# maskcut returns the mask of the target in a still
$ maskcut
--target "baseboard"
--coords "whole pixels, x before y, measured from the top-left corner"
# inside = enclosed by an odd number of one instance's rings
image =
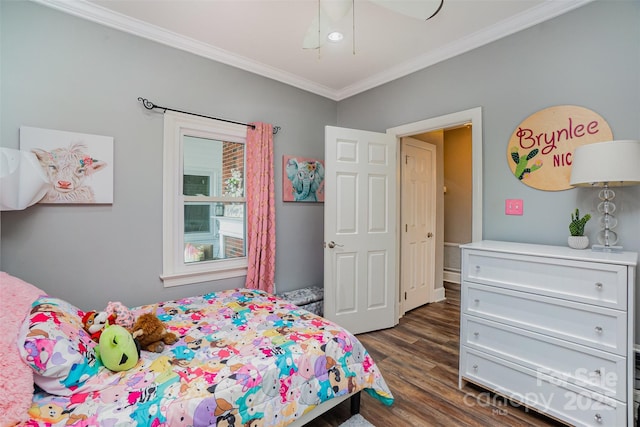
[[[434,298],[434,302],[444,301],[446,299],[445,294],[445,289],[446,288],[443,287],[435,289]]]
[[[462,283],[461,282],[461,274],[458,272],[456,272],[444,270],[443,273],[443,281],[458,284]]]

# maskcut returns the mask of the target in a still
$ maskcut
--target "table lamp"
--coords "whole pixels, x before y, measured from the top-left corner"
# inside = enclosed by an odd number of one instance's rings
[[[610,141],[586,144],[576,148],[573,154],[572,168],[570,180],[570,185],[577,187],[601,187],[599,194],[600,203],[597,208],[601,215],[600,220],[601,229],[597,237],[599,245],[593,245],[591,250],[600,251],[621,251],[623,246],[616,246],[618,239],[617,233],[613,230],[617,224],[617,219],[613,214],[617,208],[614,203],[615,193],[610,187],[630,186],[640,184],[640,141],[630,140],[616,140]]]

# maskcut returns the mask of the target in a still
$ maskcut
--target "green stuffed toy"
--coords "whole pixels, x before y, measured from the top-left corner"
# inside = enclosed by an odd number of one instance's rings
[[[104,366],[113,371],[123,371],[133,368],[138,362],[140,355],[140,347],[134,339],[129,331],[118,325],[108,325],[101,335],[99,341],[99,355]]]

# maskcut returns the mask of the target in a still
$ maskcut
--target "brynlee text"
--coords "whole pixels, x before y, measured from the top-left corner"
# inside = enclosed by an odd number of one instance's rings
[[[520,147],[524,149],[529,149],[535,147],[541,147],[541,153],[545,155],[550,153],[557,148],[557,144],[563,141],[569,140],[595,134],[599,132],[599,124],[596,120],[585,123],[578,123],[574,124],[574,120],[570,116],[568,119],[568,126],[552,131],[547,131],[536,134],[532,129],[519,127],[516,133],[518,138]]]

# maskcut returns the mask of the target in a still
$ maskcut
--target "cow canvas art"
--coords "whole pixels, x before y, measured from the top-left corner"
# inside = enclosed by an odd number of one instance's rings
[[[20,127],[20,150],[33,152],[49,180],[49,188],[46,194],[39,203],[60,204],[113,204],[113,141],[112,137],[30,127]]]

